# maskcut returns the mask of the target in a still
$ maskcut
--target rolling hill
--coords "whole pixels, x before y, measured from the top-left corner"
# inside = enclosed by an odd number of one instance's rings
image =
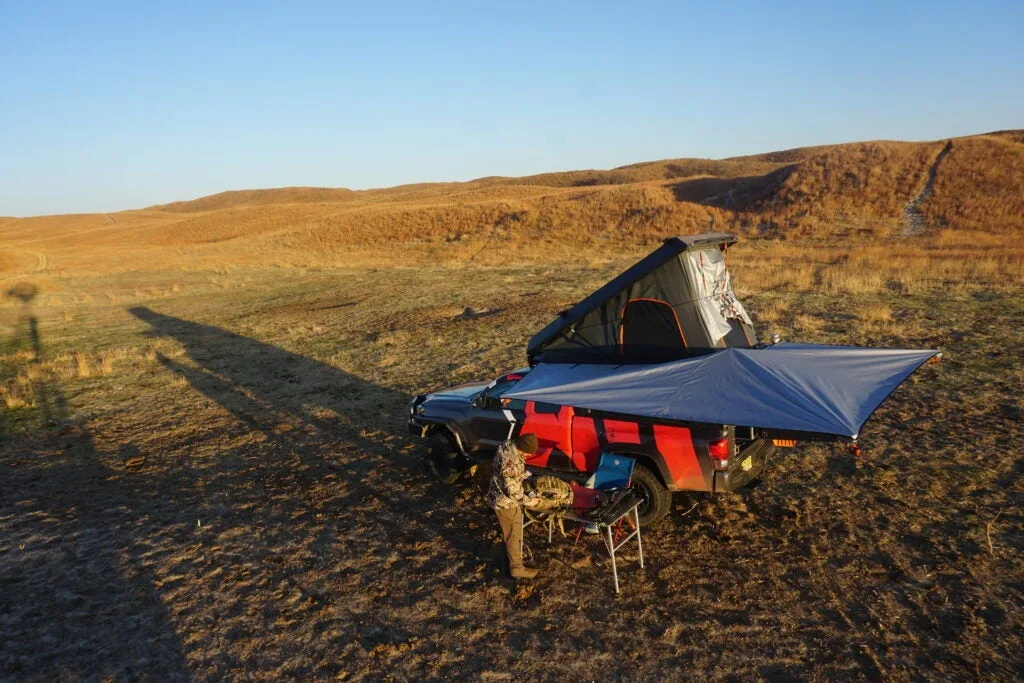
[[[234,191],[137,210],[108,214],[65,215],[3,220],[0,225],[4,272],[34,269],[39,252],[48,254],[48,268],[59,270],[149,268],[161,263],[206,267],[213,263],[300,262],[305,258],[405,261],[489,258],[490,246],[502,244],[504,258],[574,259],[582,249],[591,254],[648,246],[667,235],[714,229],[734,230],[748,238],[783,240],[879,240],[919,231],[925,238],[960,244],[1019,237],[1024,231],[1024,131],[1003,132],[921,143],[876,141],[804,148],[720,160],[672,159],[634,164],[608,170],[583,170],[513,178],[489,177],[466,182],[426,183],[363,191],[323,188],[290,188]]]

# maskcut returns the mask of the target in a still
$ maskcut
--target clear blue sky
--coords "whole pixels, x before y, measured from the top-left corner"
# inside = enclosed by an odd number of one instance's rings
[[[867,139],[932,139],[1024,126],[1024,2],[706,3],[496,3],[189,2],[61,2],[0,0],[0,216],[135,208],[232,189],[297,185],[361,188],[579,168],[601,168],[668,157],[723,157],[799,146]]]

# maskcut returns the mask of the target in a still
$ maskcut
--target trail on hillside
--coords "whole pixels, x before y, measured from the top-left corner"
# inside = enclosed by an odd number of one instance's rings
[[[912,236],[921,234],[925,229],[924,219],[919,207],[931,197],[940,163],[951,150],[953,146],[952,141],[948,141],[941,151],[937,155],[929,168],[927,178],[920,192],[906,204],[903,211],[904,215],[904,227],[903,236]]]
[[[35,263],[30,269],[20,270],[10,275],[37,274],[44,272],[48,267],[48,258],[45,253],[35,250],[21,248],[5,247],[2,250],[12,253],[26,255],[35,259]]]

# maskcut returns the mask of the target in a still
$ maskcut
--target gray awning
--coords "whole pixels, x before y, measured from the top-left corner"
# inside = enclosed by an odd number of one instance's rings
[[[928,350],[883,349],[784,343],[761,349],[728,349],[701,357],[646,365],[540,364],[503,396],[649,418],[735,425],[826,434],[855,438],[870,415],[914,370],[939,352]]]

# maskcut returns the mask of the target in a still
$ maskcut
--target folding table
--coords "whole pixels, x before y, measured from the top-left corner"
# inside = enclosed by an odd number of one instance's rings
[[[548,534],[548,543],[552,541],[554,523],[559,519],[577,522],[583,524],[596,524],[599,529],[611,560],[615,589],[616,593],[620,593],[617,569],[617,551],[630,541],[636,539],[639,555],[639,567],[644,568],[643,551],[639,521],[638,508],[643,501],[630,491],[609,504],[585,512],[568,510],[536,510],[541,514],[546,515],[546,519],[528,519],[524,514],[521,519],[524,531],[526,527],[538,523],[546,523]],[[625,518],[633,529],[623,538],[617,542],[614,537],[614,529]]]

